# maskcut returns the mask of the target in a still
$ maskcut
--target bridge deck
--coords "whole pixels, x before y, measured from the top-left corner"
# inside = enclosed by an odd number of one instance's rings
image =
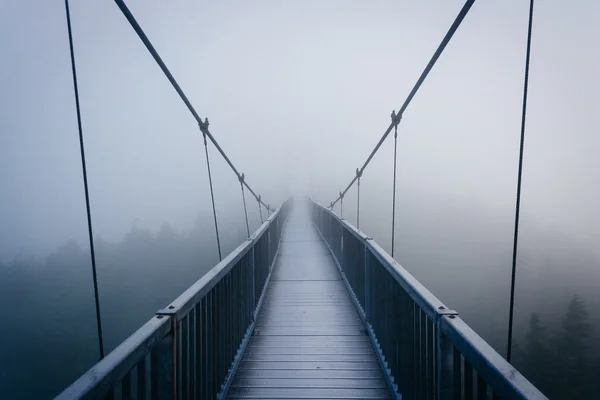
[[[301,205],[296,205],[284,229],[280,250],[257,322],[254,334],[249,343],[227,395],[231,399],[249,399],[266,398],[277,399],[304,398],[349,399],[353,398],[368,399],[390,398],[391,394],[364,326],[356,310],[333,259],[326,246],[312,224],[308,210]]]

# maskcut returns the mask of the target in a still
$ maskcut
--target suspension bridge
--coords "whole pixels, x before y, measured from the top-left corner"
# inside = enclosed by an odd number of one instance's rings
[[[220,262],[110,353],[104,352],[93,237],[73,40],[68,1],[65,0],[84,183],[96,309],[100,361],[62,392],[57,399],[334,399],[543,399],[547,398],[510,364],[516,251],[518,231],[522,161],[533,9],[533,0],[530,5],[515,224],[508,347],[506,358],[499,354],[461,319],[458,312],[447,307],[394,260],[396,177],[396,148],[398,129],[403,114],[475,1],[466,2],[398,112],[392,112],[390,124],[373,150],[348,185],[335,200],[324,206],[309,198],[290,198],[277,207],[270,206],[251,186],[210,132],[208,119],[201,118],[124,2],[114,1],[175,89],[197,123],[203,136],[213,211],[215,236]],[[369,163],[393,130],[394,134],[394,167],[391,256],[360,229],[360,180]],[[209,144],[225,159],[239,181],[248,238],[227,256],[222,256],[209,157]],[[357,189],[356,228],[343,218],[343,198],[356,183]],[[262,224],[253,234],[249,231],[246,191],[258,204]],[[339,216],[334,207],[339,204]]]

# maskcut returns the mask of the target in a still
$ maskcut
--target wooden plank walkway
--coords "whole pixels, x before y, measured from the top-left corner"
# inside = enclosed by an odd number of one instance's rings
[[[385,399],[392,397],[369,338],[332,257],[312,223],[308,209],[303,204],[296,204],[284,230],[279,254],[254,332],[227,394],[227,398],[234,399]]]

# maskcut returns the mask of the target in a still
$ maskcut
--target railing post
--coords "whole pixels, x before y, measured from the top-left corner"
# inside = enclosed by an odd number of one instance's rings
[[[345,259],[344,255],[345,253],[343,235],[343,230],[342,223],[340,220],[339,225],[339,234],[336,241],[337,245],[336,251],[337,249],[338,251],[338,261],[342,270],[344,265]]]
[[[370,281],[369,276],[370,270],[368,253],[369,251],[367,245],[366,240],[370,240],[370,238],[366,238],[364,245],[364,286],[364,307],[365,319],[367,323],[369,323],[370,313]]]
[[[177,327],[178,324],[175,315],[163,314],[158,314],[159,317],[170,319],[171,326],[171,332],[156,345],[156,359],[152,364],[152,369],[156,368],[158,370],[150,372],[156,376],[154,376],[156,386],[158,398],[163,399],[177,399],[178,380],[177,361],[178,342],[177,337],[179,333]],[[159,310],[160,313],[168,310]]]
[[[256,292],[255,269],[255,246],[256,242],[254,242],[252,248],[251,247],[250,266],[251,273],[250,275],[252,287],[251,296],[251,303],[254,310],[257,308],[256,307]],[[254,311],[252,313],[252,322],[255,318]],[[268,234],[268,230],[267,232],[264,234]]]
[[[453,399],[454,383],[453,358],[453,345],[450,339],[445,335],[443,333],[441,328],[444,318],[455,318],[455,315],[446,315],[442,314],[438,315],[437,330],[437,358],[436,362],[437,370],[436,397],[438,400]]]
[[[263,234],[267,236],[267,247],[266,245],[267,251],[266,258],[268,265],[267,264],[267,269],[270,273],[272,266],[272,252],[271,245],[272,247],[271,238],[273,230],[274,228],[276,233],[277,233],[278,216],[276,216],[275,219],[267,229],[267,231]],[[262,292],[262,287],[261,290]]]

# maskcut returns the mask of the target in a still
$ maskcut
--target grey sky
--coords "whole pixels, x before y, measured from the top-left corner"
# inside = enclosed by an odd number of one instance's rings
[[[390,111],[399,107],[462,5],[462,1],[398,2],[301,1],[297,2],[176,2],[131,0],[127,3],[200,114],[211,119],[211,131],[253,186],[273,203],[281,201],[288,190],[307,189],[327,203],[352,177],[388,124]],[[209,199],[201,136],[195,123],[113,1],[72,2],[72,15],[94,222],[97,235],[110,239],[119,238],[137,218],[140,225],[155,228],[164,220],[181,229],[189,229],[198,213],[208,211]],[[399,205],[405,191],[431,196],[473,199],[509,215],[514,204],[528,3],[523,1],[475,2],[474,7],[405,114],[399,136]],[[44,252],[72,237],[85,242],[85,213],[63,1],[4,1],[0,3],[0,233],[0,259],[10,258],[21,250]],[[537,3],[535,15],[523,188],[523,217],[570,232],[593,247],[600,234],[599,194],[597,149],[600,118],[596,110],[600,94],[598,46],[600,5],[591,1]],[[391,144],[390,140],[364,175],[365,206],[388,207],[391,182]],[[216,194],[223,219],[242,214],[237,181],[213,149]]]

